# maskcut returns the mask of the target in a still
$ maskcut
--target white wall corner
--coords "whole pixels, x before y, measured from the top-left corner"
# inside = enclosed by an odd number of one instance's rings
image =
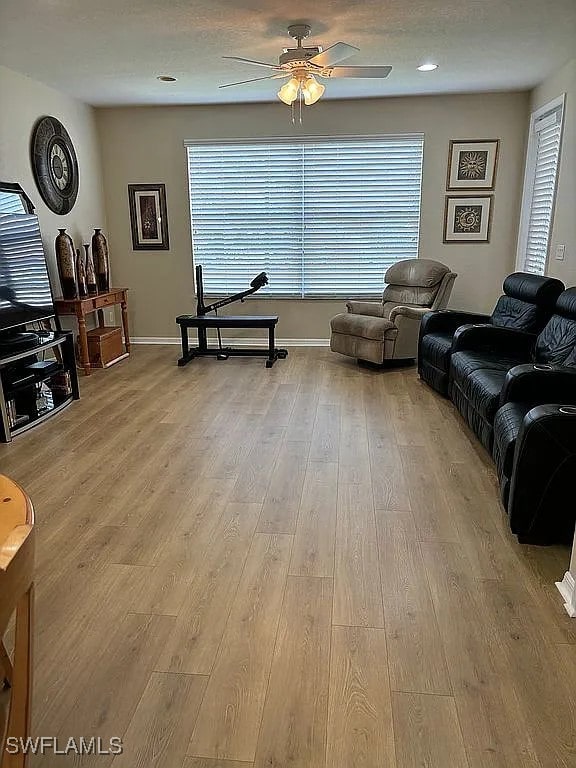
[[[567,571],[564,576],[563,580],[555,583],[564,601],[564,606],[569,616],[576,619],[576,582],[574,577],[570,571]]]

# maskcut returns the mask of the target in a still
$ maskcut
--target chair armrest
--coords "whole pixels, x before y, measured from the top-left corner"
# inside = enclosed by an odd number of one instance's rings
[[[422,320],[421,331],[422,336],[428,333],[441,332],[450,332],[454,333],[458,327],[467,324],[490,324],[491,316],[483,314],[453,310],[440,310],[438,311],[428,311]]]
[[[517,437],[508,508],[511,529],[518,536],[521,543],[547,544],[571,544],[573,539],[575,516],[572,500],[573,478],[576,471],[576,407],[557,403],[548,403],[531,409],[524,418]]]
[[[576,370],[562,366],[535,363],[537,364],[525,364],[516,366],[508,372],[500,397],[500,404],[513,401],[536,405],[551,402],[576,404]]]
[[[390,311],[389,318],[392,323],[395,323],[397,317],[402,316],[416,320],[421,321],[424,316],[429,313],[429,308],[422,308],[399,305],[395,307]]]
[[[536,335],[504,327],[499,327],[488,324],[460,326],[455,333],[452,345],[452,352],[467,350],[475,351],[486,350],[516,355],[530,359],[536,339]]]
[[[347,309],[349,313],[379,317],[384,317],[384,308],[383,303],[348,300],[346,303]]]
[[[531,409],[525,416],[517,438],[519,442],[524,438],[528,430],[534,425],[539,423],[546,425],[548,434],[563,434],[563,438],[560,442],[573,453],[576,453],[576,406],[569,405],[561,403],[545,403],[537,406]]]

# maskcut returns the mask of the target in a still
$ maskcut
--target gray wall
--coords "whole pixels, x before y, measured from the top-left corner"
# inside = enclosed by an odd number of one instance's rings
[[[83,242],[89,242],[94,226],[107,229],[103,193],[100,153],[93,108],[81,102],[27,77],[0,66],[0,180],[20,183],[35,205],[39,219],[56,296],[61,294],[55,267],[54,241],[59,228],[66,228],[79,248]],[[78,157],[79,171],[79,192],[75,206],[69,214],[62,216],[52,213],[41,199],[34,180],[30,160],[30,140],[33,127],[40,116],[52,115],[62,122],[71,137]]]
[[[279,103],[268,104],[176,107],[103,108],[95,110],[100,135],[111,259],[116,282],[131,287],[132,334],[139,337],[175,337],[175,315],[193,310],[193,267],[184,140],[265,137],[270,136],[408,133],[423,132],[425,136],[420,256],[445,262],[458,274],[451,305],[484,311],[491,308],[500,291],[502,280],[514,267],[529,100],[527,92],[342,101],[325,101],[305,110],[303,127],[292,127],[288,108]],[[446,173],[449,139],[496,138],[501,139],[491,240],[490,244],[442,244]],[[131,243],[127,183],[162,182],[166,184],[171,251],[132,251]],[[342,301],[256,299],[233,307],[233,312],[280,314],[279,334],[280,338],[327,339],[329,318],[344,307]]]

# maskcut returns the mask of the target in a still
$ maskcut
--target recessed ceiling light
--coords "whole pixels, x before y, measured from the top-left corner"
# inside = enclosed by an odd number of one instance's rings
[[[162,75],[157,77],[158,80],[164,82],[173,82],[177,81],[177,78],[172,76],[164,75]]]
[[[425,63],[420,65],[416,68],[420,71],[425,72],[436,70],[438,67],[438,65],[433,63]]]

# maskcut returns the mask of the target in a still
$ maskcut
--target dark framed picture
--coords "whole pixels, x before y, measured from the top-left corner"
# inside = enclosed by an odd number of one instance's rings
[[[165,186],[165,184],[128,184],[128,190],[132,238],[132,246],[134,250],[169,250],[169,241]]]
[[[491,225],[493,194],[475,197],[453,196],[446,196],[444,224],[444,243],[465,243],[470,242],[485,243],[489,242]]]
[[[490,190],[494,189],[498,157],[499,139],[493,139],[487,140],[480,139],[476,140],[456,140],[450,141],[448,166],[447,183],[446,187],[448,191],[469,189]]]

